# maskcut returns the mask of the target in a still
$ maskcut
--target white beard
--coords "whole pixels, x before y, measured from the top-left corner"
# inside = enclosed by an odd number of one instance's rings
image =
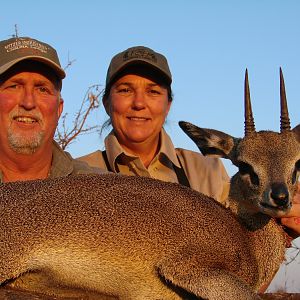
[[[21,134],[16,133],[9,129],[8,132],[8,139],[10,147],[16,152],[22,154],[33,154],[41,145],[44,138],[44,132],[40,132],[33,134],[30,136],[25,136]]]

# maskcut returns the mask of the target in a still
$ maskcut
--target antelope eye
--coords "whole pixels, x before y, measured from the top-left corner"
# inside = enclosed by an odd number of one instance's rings
[[[242,175],[249,175],[251,182],[254,185],[259,185],[259,180],[258,176],[254,171],[252,166],[247,163],[243,162],[239,162],[238,165],[239,173]]]
[[[295,183],[297,179],[297,175],[300,170],[300,160],[298,160],[295,164],[295,165],[292,177],[292,184],[296,184]]]

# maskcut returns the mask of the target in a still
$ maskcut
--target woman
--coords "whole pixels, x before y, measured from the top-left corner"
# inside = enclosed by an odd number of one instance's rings
[[[88,162],[91,166],[95,166],[115,172],[125,174],[151,177],[165,181],[180,183],[210,196],[222,202],[226,199],[229,187],[229,178],[221,161],[216,158],[205,157],[199,153],[174,147],[170,138],[163,128],[164,123],[172,104],[172,93],[171,86],[172,78],[167,59],[161,54],[156,52],[149,48],[140,46],[130,48],[114,56],[111,61],[107,74],[105,92],[103,98],[103,103],[109,118],[109,123],[114,128],[105,139],[105,151],[97,151],[78,159]]]
[[[113,129],[105,139],[105,150],[92,153],[78,159],[88,162],[92,166],[123,174],[152,177],[160,180],[180,183],[210,196],[224,204],[228,195],[229,185],[229,178],[220,160],[216,158],[204,157],[200,153],[174,147],[170,138],[163,128],[164,123],[172,104],[172,92],[171,88],[172,76],[166,59],[163,55],[145,47],[138,46],[130,48],[118,54],[112,58],[107,74],[105,92],[103,98],[103,103],[109,118],[108,123]],[[290,234],[295,238],[300,235],[300,190],[294,199],[294,205],[289,217],[282,218],[282,223],[287,226]],[[260,288],[262,293],[268,285]]]

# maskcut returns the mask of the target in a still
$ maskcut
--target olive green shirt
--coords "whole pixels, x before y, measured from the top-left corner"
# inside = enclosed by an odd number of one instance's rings
[[[230,181],[223,164],[220,159],[213,157],[204,157],[201,153],[179,148],[175,149],[171,139],[163,128],[160,135],[161,146],[159,152],[146,169],[139,157],[129,154],[122,148],[113,132],[110,133],[105,139],[105,145],[108,167],[102,152],[99,150],[76,159],[87,162],[91,166],[111,171],[128,175],[133,175],[150,177],[161,180],[171,182],[179,182],[175,168],[184,169],[184,172],[189,182],[190,187],[196,190],[212,197],[224,204],[228,194]]]
[[[50,168],[49,178],[53,178],[71,175],[78,174],[97,173],[101,173],[106,172],[98,168],[92,167],[86,163],[81,161],[76,160],[67,152],[62,150],[58,144],[53,140],[53,153],[51,169]],[[0,182],[2,182],[3,175],[0,169]]]

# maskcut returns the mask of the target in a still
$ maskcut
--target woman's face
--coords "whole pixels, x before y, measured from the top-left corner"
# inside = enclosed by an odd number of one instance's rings
[[[154,148],[158,144],[160,132],[170,109],[171,103],[168,98],[168,93],[167,88],[149,79],[139,75],[127,74],[120,78],[112,85],[108,98],[104,103],[106,110],[110,116],[113,128],[120,144],[125,147],[131,149],[133,145],[138,143],[153,144]]]

